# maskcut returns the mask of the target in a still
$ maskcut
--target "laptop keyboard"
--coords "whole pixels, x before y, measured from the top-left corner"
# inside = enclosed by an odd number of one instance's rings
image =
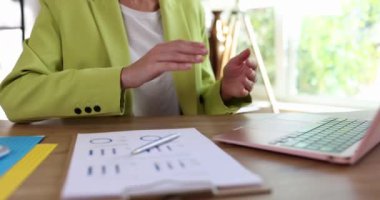
[[[303,131],[299,131],[286,136],[279,139],[275,141],[271,142],[271,144],[309,150],[319,151],[333,153],[338,153],[342,152],[358,141],[363,138],[370,124],[370,121],[358,120],[354,120],[335,118],[329,118],[324,120],[317,126],[313,128]]]

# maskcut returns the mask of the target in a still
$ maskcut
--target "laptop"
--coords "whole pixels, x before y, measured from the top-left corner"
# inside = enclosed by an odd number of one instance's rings
[[[380,109],[376,112],[370,111],[324,114],[283,113],[279,114],[261,114],[249,115],[247,123],[228,132],[213,137],[214,141],[222,142],[287,154],[336,163],[341,164],[353,164],[357,162],[380,142]]]

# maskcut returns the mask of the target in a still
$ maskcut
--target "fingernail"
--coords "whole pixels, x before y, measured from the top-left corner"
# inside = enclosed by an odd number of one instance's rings
[[[197,62],[199,62],[203,61],[203,56],[199,55],[197,55],[196,58],[195,58]]]

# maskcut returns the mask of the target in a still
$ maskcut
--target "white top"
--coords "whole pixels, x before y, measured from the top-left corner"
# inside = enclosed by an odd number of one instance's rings
[[[179,115],[180,113],[178,99],[176,93],[172,76],[172,75],[169,71],[137,88],[132,89],[132,109],[134,116],[152,116],[175,115]],[[143,12],[131,9],[121,4],[121,8],[128,36],[130,54],[131,58],[131,63],[135,62],[148,52],[152,48],[156,45],[164,41],[161,23],[161,16],[159,11],[153,12]]]

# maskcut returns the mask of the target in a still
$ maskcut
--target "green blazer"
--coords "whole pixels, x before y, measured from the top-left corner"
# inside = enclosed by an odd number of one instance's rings
[[[62,118],[71,117],[116,115],[131,115],[131,91],[121,89],[120,76],[122,67],[129,65],[130,60],[127,36],[118,0],[40,0],[41,6],[40,13],[35,23],[30,39],[25,41],[22,54],[13,70],[2,83],[0,89],[0,103],[11,121],[30,121],[56,117]],[[209,61],[206,58],[204,63],[195,65],[191,70],[183,72],[174,72],[173,77],[182,113],[186,115],[207,114],[220,114],[233,113],[244,104],[251,101],[250,97],[239,99],[226,106],[220,96],[220,81],[216,81]],[[196,0],[160,0],[160,9],[165,41],[181,39],[195,41],[201,41],[207,44],[207,35],[204,24],[204,14],[200,2]]]

